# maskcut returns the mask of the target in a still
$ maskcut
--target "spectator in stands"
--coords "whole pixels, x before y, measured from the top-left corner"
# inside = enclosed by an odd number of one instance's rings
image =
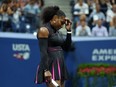
[[[106,12],[108,8],[108,6],[106,2],[106,0],[99,0],[99,4],[101,8],[101,10],[100,8],[101,12],[103,12],[106,17]]]
[[[92,29],[92,26],[93,28],[96,24],[96,20],[101,19],[103,24],[105,24],[106,20],[106,18],[103,12],[101,12],[100,8],[101,10],[101,8],[99,4],[96,4],[96,10],[91,13],[88,19],[90,28]]]
[[[31,24],[29,25],[33,27],[33,31],[32,29],[30,32],[34,33],[32,32],[36,31],[37,27],[38,27],[39,23],[37,23],[39,19],[40,11],[39,5],[37,4],[36,0],[30,0],[28,4],[24,6],[23,11],[25,15],[28,20],[28,23]]]
[[[35,16],[36,14],[39,15],[40,13],[40,9],[36,1],[37,0],[30,0],[29,3],[26,4],[23,9],[24,12],[28,14],[26,15]]]
[[[105,1],[107,5],[107,10],[110,9],[112,9],[112,2],[111,4],[110,0],[105,0]],[[105,14],[106,14],[106,13],[105,12]]]
[[[20,3],[19,4],[16,0],[16,2],[14,2],[12,8],[11,8],[13,12],[13,15],[11,17],[11,24],[13,32],[24,32],[26,30],[24,28],[22,29],[21,25],[22,27],[21,23],[20,18],[22,14],[21,12]]]
[[[102,25],[102,19],[98,19],[97,22],[96,26],[92,28],[92,36],[101,37],[103,37],[108,36],[108,32],[106,27]]]
[[[89,13],[87,17],[91,16],[90,15],[95,9],[96,0],[87,0],[87,3],[89,7]]]
[[[112,8],[109,8],[106,13],[106,19],[107,25],[106,26],[108,29],[109,30],[110,23],[112,20],[115,15],[116,17],[116,4],[113,4]]]
[[[116,36],[116,16],[114,16],[112,22],[110,24],[109,32],[109,36]]]
[[[79,20],[79,16],[83,14],[87,15],[88,13],[89,15],[89,8],[87,3],[86,3],[82,0],[77,0],[77,2],[74,6],[74,11],[73,15],[74,15],[73,21],[74,25],[73,24],[74,33],[75,35],[75,30],[78,22]]]
[[[112,7],[112,9],[108,9],[106,13],[106,20],[109,24],[111,22],[113,18],[116,14],[116,5],[115,3]]]
[[[2,31],[11,31],[10,17],[11,14],[12,16],[13,12],[11,9],[10,5],[11,1],[9,0],[8,1],[4,1],[1,6],[0,8],[1,20],[1,27]]]
[[[77,26],[76,31],[76,36],[91,36],[91,30],[89,26],[87,25],[86,20],[86,15],[81,15],[80,18],[80,25]]]

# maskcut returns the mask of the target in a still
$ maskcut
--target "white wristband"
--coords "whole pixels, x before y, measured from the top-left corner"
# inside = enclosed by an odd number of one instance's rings
[[[71,31],[67,31],[68,35],[69,34],[73,33]]]

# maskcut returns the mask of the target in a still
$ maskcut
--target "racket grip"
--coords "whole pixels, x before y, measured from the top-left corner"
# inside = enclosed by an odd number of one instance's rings
[[[59,87],[60,87],[58,83],[54,80],[52,78],[52,84],[54,84],[54,86]]]

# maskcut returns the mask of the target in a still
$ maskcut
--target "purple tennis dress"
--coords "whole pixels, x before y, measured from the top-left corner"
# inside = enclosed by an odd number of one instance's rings
[[[44,39],[42,38],[38,38],[40,50],[40,55],[41,59],[37,69],[35,83],[37,84],[41,84],[39,83],[45,82],[44,75],[44,70],[47,69],[51,72],[52,76],[52,79],[56,80],[60,80],[63,81],[67,79],[68,79],[68,74],[66,66],[64,60],[64,50],[67,51],[71,44],[71,34],[68,34],[64,36],[64,35],[54,29],[50,24],[51,23],[48,23],[43,26],[45,27],[48,29],[49,33],[49,36],[46,40],[46,37],[44,41],[46,42],[41,41]]]

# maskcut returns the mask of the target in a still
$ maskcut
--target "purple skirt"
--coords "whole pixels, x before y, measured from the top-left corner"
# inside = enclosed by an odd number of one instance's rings
[[[64,60],[64,54],[62,49],[57,49],[49,48],[48,52],[49,58],[49,62],[50,66],[49,64],[49,69],[52,75],[52,79],[56,80],[60,80],[63,81],[68,79],[68,73]],[[42,84],[40,83],[46,82],[44,78],[44,69],[41,67],[44,65],[42,61],[41,61],[37,68],[36,75],[35,83],[38,84]]]

